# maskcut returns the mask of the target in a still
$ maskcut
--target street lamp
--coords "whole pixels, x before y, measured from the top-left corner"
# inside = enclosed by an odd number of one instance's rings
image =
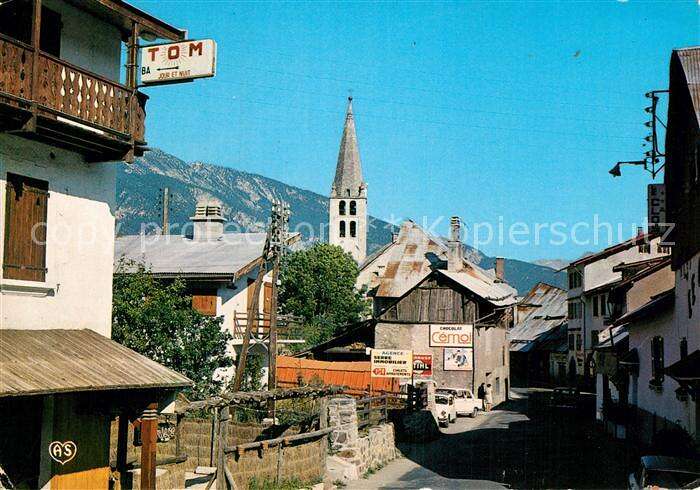
[[[621,177],[621,165],[643,165],[646,170],[647,166],[647,162],[644,160],[640,160],[636,161],[623,161],[617,162],[613,168],[608,171],[614,177]]]

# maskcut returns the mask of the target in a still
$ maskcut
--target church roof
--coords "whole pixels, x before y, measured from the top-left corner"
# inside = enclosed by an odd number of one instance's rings
[[[338,158],[335,177],[331,194],[331,197],[363,197],[365,185],[363,181],[361,163],[358,144],[356,135],[352,104],[352,99],[350,96],[349,100]]]

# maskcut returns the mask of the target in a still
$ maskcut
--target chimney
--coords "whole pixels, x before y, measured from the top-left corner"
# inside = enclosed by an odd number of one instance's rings
[[[223,234],[225,220],[222,214],[222,203],[216,199],[208,198],[198,200],[195,211],[195,215],[190,218],[194,225],[193,232],[193,240],[215,240],[221,238]]]
[[[462,269],[463,265],[462,251],[461,234],[461,225],[460,218],[456,216],[452,216],[450,223],[450,233],[448,245],[448,271],[458,271]]]
[[[505,282],[505,259],[502,257],[497,257],[495,260],[495,272],[496,280],[500,282]]]

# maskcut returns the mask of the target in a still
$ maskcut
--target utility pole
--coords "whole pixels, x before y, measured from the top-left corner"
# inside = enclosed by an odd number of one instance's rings
[[[246,364],[252,328],[257,319],[259,311],[259,297],[268,262],[273,260],[273,277],[270,320],[270,353],[276,352],[277,344],[276,332],[277,324],[277,284],[279,276],[279,268],[280,258],[286,246],[287,236],[287,226],[289,218],[289,206],[282,203],[273,203],[270,226],[267,232],[267,236],[262,255],[258,263],[258,271],[254,283],[248,287],[253,287],[252,300],[248,307],[246,325],[241,352],[232,386],[232,391],[239,391],[241,385]],[[273,389],[271,383],[276,383],[274,369],[276,369],[276,355],[270,354],[268,374],[269,378],[268,388]]]
[[[270,326],[268,374],[268,389],[273,391],[276,387],[276,368],[277,346],[277,320],[278,298],[279,271],[281,258],[286,249],[287,236],[289,217],[290,214],[288,205],[280,202],[273,204],[272,214],[273,218],[272,229],[272,241],[271,246],[273,254],[272,289],[270,311]],[[272,407],[274,410],[274,401],[272,401]]]
[[[169,187],[164,187],[162,194],[162,222],[161,235],[169,235]]]

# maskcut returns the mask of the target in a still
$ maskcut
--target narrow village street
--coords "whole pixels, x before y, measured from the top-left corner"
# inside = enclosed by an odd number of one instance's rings
[[[550,392],[543,390],[513,389],[511,399],[490,413],[482,413],[475,419],[462,417],[445,429],[438,440],[425,444],[398,443],[403,456],[365,479],[353,482],[347,488],[354,489],[387,488],[626,488],[628,475],[633,469],[638,456],[633,448],[619,441],[614,441],[580,418],[564,413],[553,417],[545,410],[540,400],[545,400]]]

